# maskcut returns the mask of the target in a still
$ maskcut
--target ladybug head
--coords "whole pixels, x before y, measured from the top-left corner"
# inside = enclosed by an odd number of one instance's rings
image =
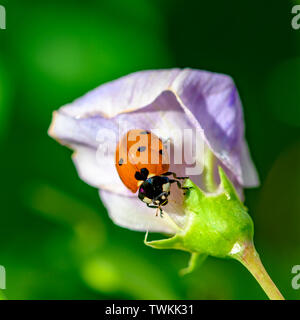
[[[167,204],[168,202],[168,197],[170,193],[170,184],[169,179],[168,177],[158,176],[153,176],[155,177],[148,178],[141,184],[138,195],[139,199],[146,203],[149,205],[151,204],[155,206],[163,206]]]

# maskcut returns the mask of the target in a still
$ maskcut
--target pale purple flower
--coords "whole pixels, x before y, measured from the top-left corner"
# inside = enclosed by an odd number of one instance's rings
[[[97,150],[99,146],[99,130],[107,129],[119,135],[119,123],[125,123],[127,129],[141,129],[151,130],[155,128],[161,129],[163,133],[161,138],[166,139],[170,138],[169,134],[174,129],[180,129],[191,128],[200,133],[205,142],[205,150],[210,149],[218,160],[216,166],[221,164],[241,196],[243,187],[253,187],[258,185],[258,177],[250,156],[244,136],[244,123],[240,99],[233,80],[226,75],[191,69],[172,69],[137,72],[98,87],[72,103],[62,107],[55,112],[49,133],[53,138],[75,150],[73,160],[78,171],[80,178],[90,185],[99,189],[101,199],[106,206],[110,216],[116,224],[133,230],[165,232],[172,233],[176,232],[174,225],[167,219],[155,217],[155,210],[146,207],[136,196],[127,190],[119,178],[114,163],[114,149],[110,150],[108,157],[109,161],[102,164],[97,161]],[[181,191],[173,187],[171,195],[173,199],[164,209],[177,225],[184,225],[184,216],[181,206]],[[180,175],[185,167],[178,165],[171,165],[171,169]],[[200,187],[204,187],[201,175],[191,177]],[[115,145],[114,136],[105,136],[106,142]]]

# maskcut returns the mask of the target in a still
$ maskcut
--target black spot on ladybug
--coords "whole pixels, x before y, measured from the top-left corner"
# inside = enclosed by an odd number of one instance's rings
[[[138,147],[137,151],[140,152],[142,152],[146,150],[146,147],[144,146],[140,146],[142,147]]]
[[[138,180],[143,180],[142,174],[138,171],[136,171],[135,174],[135,179]]]
[[[150,131],[141,131],[140,134],[150,134]]]
[[[118,163],[120,167],[121,165],[122,167],[122,165],[124,162],[123,158],[121,158]]]
[[[144,178],[147,179],[147,178],[149,174],[149,172],[147,168],[142,168],[140,171]]]
[[[142,168],[139,173],[139,171],[136,171],[135,175],[135,179],[138,180],[140,180],[145,181],[147,178],[149,174],[149,172],[147,168]]]
[[[163,155],[163,151],[164,150],[160,149],[159,152],[162,156]]]

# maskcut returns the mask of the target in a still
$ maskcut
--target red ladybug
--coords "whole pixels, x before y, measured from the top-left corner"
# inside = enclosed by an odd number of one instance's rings
[[[138,196],[140,200],[146,203],[149,208],[158,208],[162,216],[162,211],[161,207],[167,204],[170,193],[170,185],[175,182],[180,189],[188,189],[181,186],[180,180],[188,177],[177,177],[175,173],[169,171],[169,159],[167,151],[161,139],[153,133],[149,131],[141,129],[128,131],[122,139],[118,143],[115,156],[116,164],[116,168],[121,179],[125,186],[134,193],[138,192]],[[173,179],[167,178],[172,175]]]

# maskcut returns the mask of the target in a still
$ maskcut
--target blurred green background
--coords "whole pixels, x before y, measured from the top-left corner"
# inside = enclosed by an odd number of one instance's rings
[[[246,203],[255,222],[255,243],[267,270],[286,298],[299,300],[300,292],[291,288],[292,266],[300,263],[300,33],[291,27],[291,9],[295,1],[179,1],[137,0],[87,1],[47,0],[40,2],[33,1],[1,0],[7,11],[7,30],[0,30],[0,119],[1,175],[0,265],[5,266],[7,274],[7,289],[1,292],[7,299],[108,299],[112,298],[151,299],[264,299],[265,295],[251,276],[241,265],[234,261],[209,258],[202,268],[185,277],[178,277],[178,270],[187,265],[188,255],[183,252],[154,250],[143,245],[144,234],[123,229],[112,223],[98,197],[97,191],[80,180],[70,159],[71,152],[48,137],[47,133],[52,111],[102,83],[138,70],[177,67],[190,67],[225,73],[233,76],[240,92],[244,107],[247,139],[262,182],[260,189],[246,190]]]

